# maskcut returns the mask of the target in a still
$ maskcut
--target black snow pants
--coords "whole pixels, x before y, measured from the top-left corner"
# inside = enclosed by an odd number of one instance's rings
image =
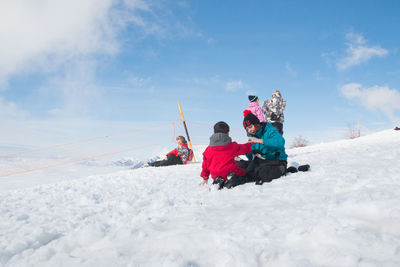
[[[275,179],[277,179],[286,174],[287,161],[279,160],[265,160],[257,157],[250,161],[237,161],[237,165],[246,171],[246,176],[242,177],[236,176],[232,176],[230,180],[225,183],[225,187],[229,188],[234,187],[238,185],[250,182],[255,182],[261,184],[265,182],[270,182]]]
[[[148,164],[150,165],[148,166],[159,167],[164,166],[177,165],[181,165],[183,164],[182,159],[174,155],[170,154],[171,155],[167,155],[167,160],[156,161]]]

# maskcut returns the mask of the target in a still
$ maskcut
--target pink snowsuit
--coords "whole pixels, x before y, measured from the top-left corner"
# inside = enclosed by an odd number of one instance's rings
[[[265,119],[262,110],[257,101],[254,101],[249,103],[248,108],[253,114],[257,116],[257,117],[260,121],[261,122],[265,122]]]

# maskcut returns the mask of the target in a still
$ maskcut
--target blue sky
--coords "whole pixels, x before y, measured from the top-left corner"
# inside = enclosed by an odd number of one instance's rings
[[[211,126],[193,127],[192,142],[205,143],[215,121],[225,120],[241,135],[242,114],[248,103],[247,94],[258,94],[261,103],[269,97],[273,89],[279,89],[287,102],[284,129],[287,143],[300,134],[313,143],[343,138],[350,124],[355,125],[359,120],[364,134],[394,127],[400,124],[400,61],[399,52],[400,36],[400,1],[173,1],[111,0],[59,1],[43,0],[34,5],[28,0],[0,2],[0,118],[2,122],[1,145],[40,145],[64,141],[175,120],[179,117],[177,102],[181,101],[187,122],[198,122]]]

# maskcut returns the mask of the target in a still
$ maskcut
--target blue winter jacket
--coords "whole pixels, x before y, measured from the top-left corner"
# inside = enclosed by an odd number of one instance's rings
[[[250,135],[251,137],[255,137],[263,140],[263,144],[256,143],[252,145],[252,152],[246,155],[249,159],[253,159],[253,153],[259,151],[264,158],[272,160],[287,160],[287,155],[285,151],[285,140],[279,132],[275,128],[271,123],[267,122],[266,124],[261,124],[260,130],[254,135]]]

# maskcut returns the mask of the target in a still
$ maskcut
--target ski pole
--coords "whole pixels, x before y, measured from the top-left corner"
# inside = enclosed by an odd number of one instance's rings
[[[182,110],[180,102],[178,102],[178,106],[180,111],[181,118],[184,126],[188,141],[189,145],[189,148],[193,150],[191,143],[191,142],[188,131],[185,121]],[[196,162],[196,159],[194,153],[193,154],[193,162]]]

